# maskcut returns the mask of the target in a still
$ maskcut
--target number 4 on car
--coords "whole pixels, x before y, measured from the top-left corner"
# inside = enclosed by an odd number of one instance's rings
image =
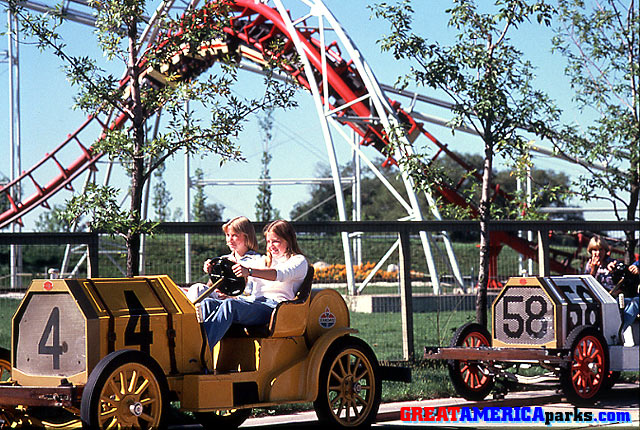
[[[368,427],[375,420],[381,397],[382,379],[409,380],[409,369],[380,366],[371,347],[353,335],[358,331],[350,327],[349,310],[340,294],[331,289],[312,289],[313,270],[311,266],[295,300],[278,304],[267,327],[233,327],[211,353],[196,315],[195,306],[167,275],[118,279],[65,279],[33,281],[12,320],[12,351],[0,350],[3,380],[0,384],[0,427],[27,428],[73,425],[91,429],[114,428],[158,429],[166,426],[170,401],[187,411],[206,429],[237,427],[250,415],[252,408],[288,403],[312,402],[319,418],[325,425],[352,428]]]

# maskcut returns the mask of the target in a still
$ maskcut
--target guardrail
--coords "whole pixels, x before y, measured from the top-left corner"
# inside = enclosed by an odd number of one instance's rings
[[[324,222],[320,223],[298,222],[294,223],[303,250],[312,263],[322,259],[335,264],[343,263],[340,233],[347,232],[354,240],[362,238],[364,259],[379,257],[390,244],[399,242],[396,253],[391,257],[397,263],[397,273],[393,278],[375,281],[358,295],[349,295],[345,280],[334,280],[325,286],[344,292],[354,320],[364,338],[374,343],[382,334],[376,331],[394,324],[401,325],[402,349],[398,338],[397,349],[384,358],[413,357],[414,345],[435,344],[451,330],[474,316],[475,301],[468,296],[474,294],[475,278],[473,267],[479,261],[476,240],[479,235],[479,223],[474,221],[372,222]],[[124,262],[125,248],[117,238],[96,232],[86,233],[0,233],[0,288],[8,291],[9,258],[5,258],[11,246],[23,248],[28,257],[25,262],[29,267],[25,274],[25,286],[30,277],[40,276],[60,261],[70,245],[77,250],[75,266],[83,265],[76,277],[100,277],[125,276],[117,266]],[[534,233],[540,258],[533,271],[527,270],[529,275],[547,274],[550,266],[544,262],[560,247],[576,258],[568,267],[580,271],[586,258],[586,242],[591,235],[597,233],[610,237],[615,247],[624,248],[625,232],[633,232],[632,237],[637,238],[640,225],[634,222],[612,222],[598,221],[578,222],[548,221],[494,221],[489,224],[491,231]],[[201,264],[206,258],[227,252],[220,223],[164,223],[159,225],[155,235],[146,239],[144,273],[167,273],[178,283],[185,282],[185,255],[180,250],[186,242],[191,243],[192,272],[202,275]],[[444,256],[438,261],[446,287],[441,291],[442,297],[435,297],[429,286],[430,279],[424,272],[426,268],[417,234],[424,230],[434,237],[444,230],[453,238],[459,233],[464,238],[453,241],[458,248],[470,254],[459,256],[465,281],[463,288],[458,287],[448,272]],[[503,266],[496,275],[498,282],[521,274],[516,266],[517,254],[512,252],[498,260]],[[254,223],[257,232],[261,231],[265,223]],[[45,258],[49,248],[55,248],[50,257]]]

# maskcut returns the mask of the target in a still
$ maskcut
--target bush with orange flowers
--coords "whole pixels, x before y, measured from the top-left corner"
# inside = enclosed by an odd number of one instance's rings
[[[314,279],[317,282],[324,282],[328,283],[333,282],[344,282],[346,279],[346,266],[343,264],[333,264],[323,268],[316,269]],[[367,262],[361,265],[354,265],[353,268],[356,281],[363,281],[371,272],[375,266],[375,263]],[[378,270],[372,280],[381,281],[397,281],[398,277],[398,271],[392,271]]]

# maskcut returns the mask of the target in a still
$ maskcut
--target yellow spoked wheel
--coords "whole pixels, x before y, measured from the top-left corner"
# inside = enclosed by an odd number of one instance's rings
[[[81,410],[81,416],[84,427],[94,429],[122,429],[126,428],[145,429],[157,429],[162,427],[164,422],[168,389],[165,377],[159,365],[147,355],[139,351],[127,350],[120,350],[112,353],[103,358],[92,372],[82,395]]]
[[[380,404],[381,388],[381,382],[377,375],[377,360],[374,354],[366,344],[357,338],[345,337],[337,341],[328,351],[323,361],[320,373],[319,390],[314,406],[319,420],[330,427],[363,428],[368,427],[374,422]]]

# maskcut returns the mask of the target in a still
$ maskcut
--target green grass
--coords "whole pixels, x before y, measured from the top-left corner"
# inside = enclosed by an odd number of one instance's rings
[[[442,311],[444,312],[417,313],[413,315],[415,361],[412,365],[412,383],[394,382],[390,381],[383,384],[382,398],[384,402],[447,397],[455,395],[455,391],[450,381],[446,367],[440,362],[421,362],[424,346],[439,346],[448,345],[455,330],[465,323],[474,319],[476,311]],[[360,331],[356,336],[366,341],[373,349],[379,361],[402,361],[402,334],[401,315],[397,313],[380,313],[368,314],[351,312],[351,326]]]
[[[373,349],[379,360],[385,361],[392,360],[402,360],[402,326],[400,313],[376,313],[368,314],[351,312],[351,326],[359,330],[358,336],[367,342]],[[455,330],[465,323],[473,320],[475,316],[475,311],[440,311],[442,312],[415,313],[413,317],[414,331],[414,348],[417,358],[421,359],[424,346],[439,346],[448,345]]]
[[[450,397],[456,395],[444,363],[440,361],[422,361],[423,346],[439,346],[448,345],[455,330],[460,326],[474,319],[475,311],[443,311],[441,312],[419,313],[414,314],[414,346],[416,358],[410,365],[412,369],[412,383],[406,383],[387,381],[383,383],[382,402]],[[379,361],[402,361],[402,333],[400,313],[382,313],[368,314],[351,312],[351,325],[360,331],[356,336],[367,342],[373,349]],[[0,298],[0,346],[8,348],[10,343],[11,318],[20,301],[16,299]],[[280,414],[313,409],[311,403],[283,405],[254,411],[254,415]],[[624,380],[637,381],[639,376],[624,374]],[[540,368],[534,367],[529,372],[537,373]]]
[[[400,313],[379,313],[373,314],[351,313],[351,325],[359,331],[358,336],[367,342],[373,349],[378,359],[382,361],[391,361],[402,360],[402,335]],[[473,312],[467,311],[414,314],[414,346],[417,358],[421,358],[423,347],[427,345],[431,346],[448,344],[451,335],[456,328],[473,318]],[[428,398],[444,394],[451,395],[453,392],[444,368],[425,369],[418,368],[414,370],[414,380],[411,384],[395,383],[384,383],[383,397],[385,401],[415,398]],[[0,346],[10,348],[11,332],[11,318],[20,302],[18,299],[0,298]]]
[[[11,319],[20,302],[20,299],[0,298],[0,347],[8,349],[10,348],[11,340]]]

